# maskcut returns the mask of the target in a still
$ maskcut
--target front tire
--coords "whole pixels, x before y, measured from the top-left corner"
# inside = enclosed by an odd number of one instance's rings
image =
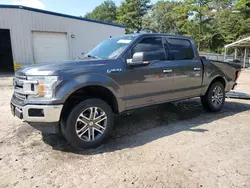
[[[64,130],[63,131],[65,139],[74,147],[78,149],[84,149],[96,147],[104,143],[110,136],[113,128],[114,116],[113,112],[111,108],[105,101],[98,99],[87,99],[75,106],[70,113],[68,117],[64,126]]]
[[[206,111],[211,112],[216,112],[220,111],[223,107],[225,102],[225,90],[224,85],[220,82],[214,82],[209,88],[207,92],[204,96],[201,97],[201,101],[203,106]]]

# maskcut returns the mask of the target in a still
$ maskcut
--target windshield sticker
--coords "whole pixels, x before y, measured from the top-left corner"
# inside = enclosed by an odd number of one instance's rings
[[[121,39],[116,43],[123,43],[128,44],[132,41],[131,40]]]

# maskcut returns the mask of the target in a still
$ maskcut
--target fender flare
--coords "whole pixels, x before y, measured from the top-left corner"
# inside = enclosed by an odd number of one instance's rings
[[[207,91],[211,85],[214,81],[215,80],[219,78],[222,78],[224,80],[225,84],[225,89],[227,85],[226,75],[225,77],[225,75],[222,71],[218,70],[213,70],[215,71],[212,71],[210,75],[208,77],[206,83],[204,83],[204,86],[202,91],[202,95],[205,95]]]
[[[79,75],[73,79],[67,80],[64,81],[57,86],[55,95],[56,97],[61,99],[61,103],[64,103],[68,98],[68,97],[76,91],[82,88],[89,86],[101,86],[109,90],[116,98],[117,99],[119,99],[122,94],[121,91],[120,86],[113,80],[111,78],[104,75],[98,74],[87,74],[83,75]]]

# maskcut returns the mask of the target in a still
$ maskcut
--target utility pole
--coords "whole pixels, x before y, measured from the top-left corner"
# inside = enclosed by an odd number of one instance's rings
[[[198,0],[199,10],[198,9],[199,17],[199,34],[198,47],[198,51],[200,51],[200,47],[201,37],[201,31],[202,27],[201,29],[202,24],[202,20],[201,7],[201,0]]]
[[[245,47],[244,57],[243,68],[246,68],[246,64],[247,54],[247,47]]]

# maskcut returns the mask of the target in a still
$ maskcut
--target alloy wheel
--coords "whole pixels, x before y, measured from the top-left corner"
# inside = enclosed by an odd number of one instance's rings
[[[96,140],[102,136],[106,129],[107,125],[107,116],[106,114],[101,108],[97,107],[90,107],[86,109],[78,116],[78,117],[76,121],[75,128],[77,136],[82,140],[86,142],[92,142]]]
[[[217,108],[220,107],[223,103],[224,95],[221,87],[217,86],[213,89],[212,96],[212,104],[215,105],[213,106]]]

